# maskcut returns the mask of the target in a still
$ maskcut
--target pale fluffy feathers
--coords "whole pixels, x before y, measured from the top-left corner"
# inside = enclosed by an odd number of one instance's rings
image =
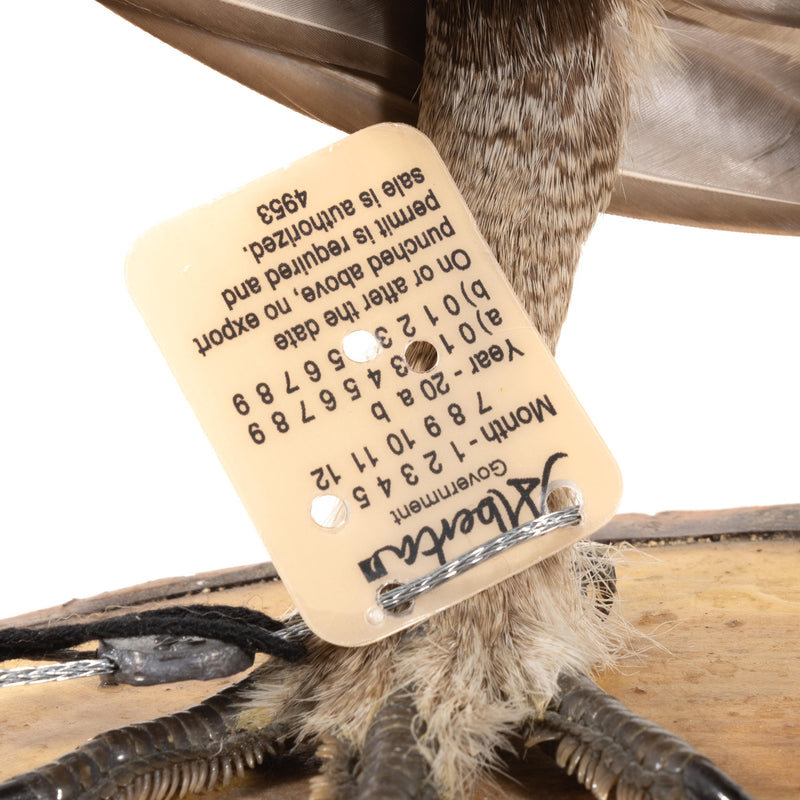
[[[554,556],[484,594],[483,602],[467,601],[432,618],[424,626],[364,648],[340,648],[320,642],[312,644],[309,660],[297,666],[271,661],[260,670],[259,686],[241,720],[242,727],[262,727],[276,720],[288,721],[296,737],[327,742],[322,754],[332,761],[336,748],[331,740],[341,740],[348,750],[360,751],[370,722],[389,694],[398,687],[411,686],[421,721],[419,743],[432,765],[437,786],[447,796],[460,797],[488,767],[497,764],[498,752],[510,747],[509,734],[526,720],[541,713],[556,693],[556,678],[563,669],[584,673],[611,666],[621,654],[630,652],[629,629],[615,613],[607,618],[581,588],[582,575],[594,571],[598,553],[580,546]],[[326,796],[329,788],[323,781],[316,790],[319,797]]]

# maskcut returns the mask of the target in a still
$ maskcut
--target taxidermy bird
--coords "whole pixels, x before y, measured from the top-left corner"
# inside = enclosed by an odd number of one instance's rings
[[[599,212],[606,208],[649,218],[747,230],[800,234],[800,11],[792,0],[631,0],[435,0],[395,3],[377,0],[342,2],[137,0],[136,4],[106,0],[103,4],[166,41],[285,104],[348,131],[384,120],[414,122],[434,141],[507,276],[547,345],[554,350],[566,311],[580,250]],[[584,677],[610,665],[630,648],[625,624],[592,595],[608,593],[609,571],[599,550],[578,544],[412,628],[368,647],[341,648],[310,638],[306,660],[294,665],[273,658],[239,685],[182,718],[136,726],[90,743],[58,763],[0,785],[0,799],[162,800],[215,787],[265,755],[293,748],[314,751],[322,764],[311,793],[314,798],[461,798],[514,747],[553,742],[556,760],[599,798],[747,798],[746,794],[689,746],[626,711]]]

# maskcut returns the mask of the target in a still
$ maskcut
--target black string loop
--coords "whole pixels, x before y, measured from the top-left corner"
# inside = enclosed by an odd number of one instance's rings
[[[283,623],[257,611],[243,607],[195,604],[187,606],[177,606],[133,613],[87,623],[65,624],[39,628],[9,628],[0,630],[0,662],[12,659],[39,659],[93,640],[111,638],[131,638],[157,635],[196,636],[236,645],[249,654],[262,653],[282,658],[290,662],[297,662],[305,656],[306,650],[302,643],[286,640],[277,634],[285,628]]]

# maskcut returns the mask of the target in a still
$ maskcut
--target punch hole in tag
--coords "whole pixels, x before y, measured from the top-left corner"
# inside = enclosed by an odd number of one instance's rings
[[[425,340],[414,340],[409,342],[404,351],[404,359],[410,370],[416,373],[424,374],[433,370],[439,362],[439,354],[436,346],[429,341]]]
[[[544,499],[544,513],[549,514],[573,506],[583,508],[584,504],[583,495],[579,487],[573,481],[561,479],[549,483],[547,493]]]
[[[380,586],[376,593],[375,604],[368,609],[366,614],[366,618],[369,623],[373,625],[381,625],[386,620],[387,615],[391,617],[400,618],[407,616],[413,611],[414,605],[414,600],[406,601],[390,608],[386,608],[381,605],[381,598],[391,591],[405,585],[397,581],[390,581]]]
[[[414,128],[390,123],[363,130],[272,175],[155,228],[138,242],[127,262],[129,288],[244,503],[301,615],[314,633],[335,644],[360,645],[385,637],[508,577],[596,530],[612,516],[622,491],[618,468],[514,295],[432,144]],[[569,485],[579,487],[583,510],[580,524],[542,528],[531,538],[387,610],[384,594],[417,585],[429,574],[544,516]]]
[[[372,361],[378,356],[381,351],[380,344],[374,335],[365,330],[356,330],[346,335],[342,341],[343,350],[348,359],[357,363],[366,363]]]
[[[342,526],[349,520],[349,508],[346,500],[331,494],[326,494],[314,498],[311,503],[311,516],[315,523],[321,527],[328,530],[333,530]]]
[[[410,600],[388,609],[385,609],[380,606],[380,600],[382,596],[392,590],[404,585],[398,582],[388,582],[379,589],[376,596],[378,601],[378,607],[387,614],[397,617],[402,617],[411,613],[414,606],[414,601]]]

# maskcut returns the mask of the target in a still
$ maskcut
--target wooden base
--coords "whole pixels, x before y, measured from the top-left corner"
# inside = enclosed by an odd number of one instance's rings
[[[620,665],[618,672],[599,676],[601,685],[635,711],[677,733],[708,756],[759,800],[784,800],[800,796],[800,582],[800,542],[795,537],[758,539],[681,543],[622,553],[627,562],[620,566],[619,591],[624,615],[654,642],[643,655]],[[97,677],[65,682],[0,689],[0,781],[47,762],[106,729],[174,712],[219,690],[234,679],[151,687],[100,687]],[[273,614],[283,612],[289,600],[269,570],[259,566],[228,580],[233,573],[162,583],[111,596],[71,604],[70,608],[8,620],[0,626],[43,623],[57,615],[94,616],[100,610],[123,606],[122,611],[168,604],[202,602],[244,605]],[[510,764],[512,779],[500,778],[501,792],[489,786],[479,789],[475,798],[588,798],[588,794],[536,752],[523,763]],[[258,772],[224,793],[226,800],[307,797],[307,777],[291,770],[272,777]],[[185,591],[199,588],[205,593],[187,596]],[[215,588],[234,582],[235,588]]]

